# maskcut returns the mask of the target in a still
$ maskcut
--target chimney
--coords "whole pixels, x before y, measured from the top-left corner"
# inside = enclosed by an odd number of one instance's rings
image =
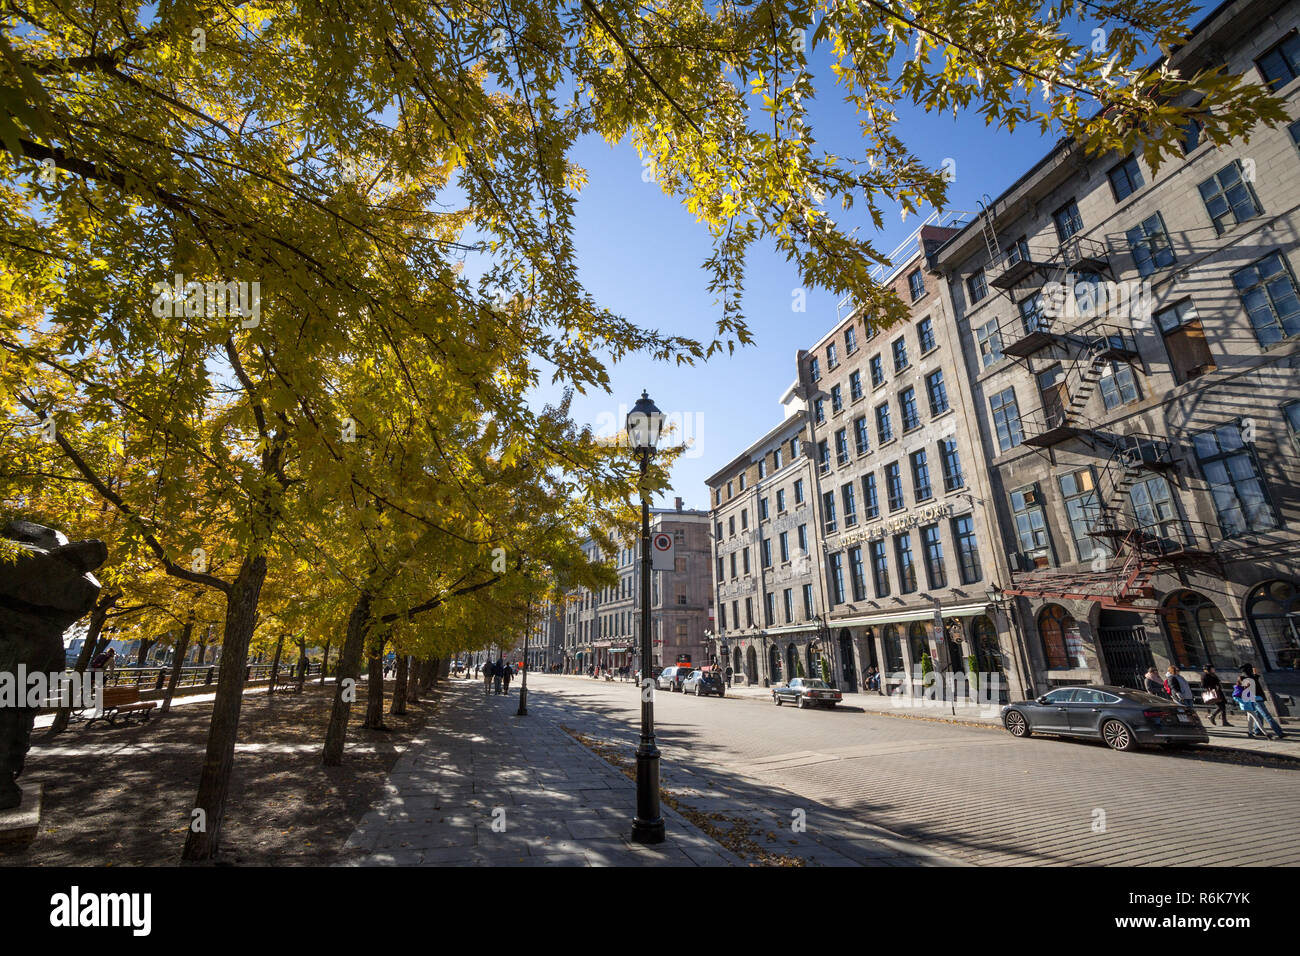
[[[684,506],[684,502],[682,497],[676,497],[675,502],[676,510],[679,512],[683,511]]]

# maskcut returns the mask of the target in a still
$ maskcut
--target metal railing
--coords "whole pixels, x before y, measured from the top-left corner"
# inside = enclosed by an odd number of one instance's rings
[[[135,687],[145,690],[161,690],[166,687],[173,669],[171,665],[147,665],[143,666],[119,666],[104,672],[105,687]],[[189,665],[182,667],[178,680],[177,687],[216,685],[220,663],[200,665]],[[272,665],[268,663],[246,665],[245,681],[270,680]],[[298,674],[296,663],[282,663],[278,671],[281,676]],[[320,676],[320,664],[311,664],[305,677]]]

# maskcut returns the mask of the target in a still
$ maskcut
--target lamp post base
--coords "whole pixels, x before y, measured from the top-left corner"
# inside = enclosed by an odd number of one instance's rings
[[[659,844],[665,841],[665,825],[659,808],[659,752],[653,745],[647,746],[638,747],[636,758],[637,815],[633,823],[632,841],[643,844]]]

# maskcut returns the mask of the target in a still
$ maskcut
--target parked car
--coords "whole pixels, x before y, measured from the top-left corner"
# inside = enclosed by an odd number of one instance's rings
[[[830,687],[826,682],[820,679],[794,678],[786,684],[774,687],[772,693],[774,702],[779,706],[784,702],[795,703],[798,707],[823,706],[833,708],[842,701],[842,694],[838,689]]]
[[[682,693],[692,693],[697,696],[714,695],[725,697],[725,690],[724,681],[718,673],[711,671],[694,670],[690,672],[682,685]]]
[[[681,691],[681,685],[690,672],[690,668],[675,666],[669,666],[664,668],[657,678],[657,687],[662,690]]]
[[[1031,701],[1015,702],[1002,707],[1003,726],[1014,736],[1024,738],[1035,733],[1101,739],[1116,751],[1130,751],[1139,745],[1209,743],[1209,737],[1194,708],[1130,688],[1106,685],[1091,685],[1056,689]]]

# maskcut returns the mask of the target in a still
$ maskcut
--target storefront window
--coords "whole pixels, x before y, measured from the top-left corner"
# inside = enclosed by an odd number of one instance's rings
[[[1168,598],[1161,612],[1173,660],[1180,668],[1202,669],[1207,663],[1220,668],[1230,668],[1238,664],[1226,623],[1219,609],[1202,595],[1191,591],[1182,591]]]

